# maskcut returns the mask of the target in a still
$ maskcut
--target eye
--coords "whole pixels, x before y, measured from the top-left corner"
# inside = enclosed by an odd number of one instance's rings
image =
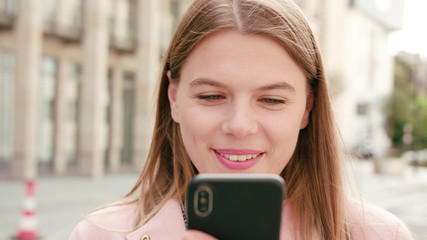
[[[218,100],[224,99],[225,97],[221,95],[199,95],[197,98],[201,100],[213,101]]]
[[[266,98],[265,98],[263,98],[258,101],[260,101],[267,104],[271,105],[278,104],[286,104],[286,101],[283,99]]]

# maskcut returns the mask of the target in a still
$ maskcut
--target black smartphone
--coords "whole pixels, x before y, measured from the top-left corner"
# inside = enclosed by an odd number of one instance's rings
[[[280,176],[272,174],[199,174],[194,177],[188,187],[186,202],[186,211],[188,223],[188,229],[196,229],[209,234],[221,240],[279,240],[282,206],[285,195],[285,182]]]

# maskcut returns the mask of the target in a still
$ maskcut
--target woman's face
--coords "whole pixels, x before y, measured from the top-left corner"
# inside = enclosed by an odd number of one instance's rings
[[[182,68],[179,83],[171,83],[168,91],[172,117],[175,122],[179,123],[185,147],[193,163],[200,173],[271,173],[280,174],[290,159],[295,149],[299,133],[307,124],[313,96],[309,93],[304,74],[282,46],[271,39],[255,35],[242,35],[233,31],[222,31],[209,36],[200,43],[190,54]]]

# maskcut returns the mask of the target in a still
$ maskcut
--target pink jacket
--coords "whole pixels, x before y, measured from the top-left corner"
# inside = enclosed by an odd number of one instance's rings
[[[153,218],[140,228],[132,229],[132,225],[136,215],[137,209],[136,205],[112,206],[95,212],[86,217],[77,224],[71,234],[69,240],[92,240],[96,239],[109,240],[142,240],[146,239],[157,240],[179,240],[185,230],[185,226],[180,205],[178,201],[174,200],[169,200]],[[348,209],[349,221],[351,229],[352,239],[375,240],[398,240],[414,239],[405,225],[392,214],[380,208],[367,204],[354,203],[348,205],[352,209]],[[282,221],[284,224],[281,231],[281,240],[294,238],[290,235],[291,215],[290,207],[285,207],[282,216]]]

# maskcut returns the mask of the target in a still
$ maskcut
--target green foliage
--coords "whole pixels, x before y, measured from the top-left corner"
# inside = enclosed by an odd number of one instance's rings
[[[414,150],[427,148],[427,97],[424,95],[420,95],[418,96],[417,96],[415,104],[413,126],[414,124],[414,141],[413,146]]]
[[[393,92],[387,102],[385,111],[387,116],[388,127],[387,131],[392,141],[392,147],[401,151],[410,149],[415,150],[427,148],[427,98],[426,93],[417,91],[412,77],[413,70],[409,64],[398,58],[396,58],[395,65],[395,84]],[[412,126],[412,143],[410,146],[406,146],[403,140],[404,134],[404,127],[408,124]]]

